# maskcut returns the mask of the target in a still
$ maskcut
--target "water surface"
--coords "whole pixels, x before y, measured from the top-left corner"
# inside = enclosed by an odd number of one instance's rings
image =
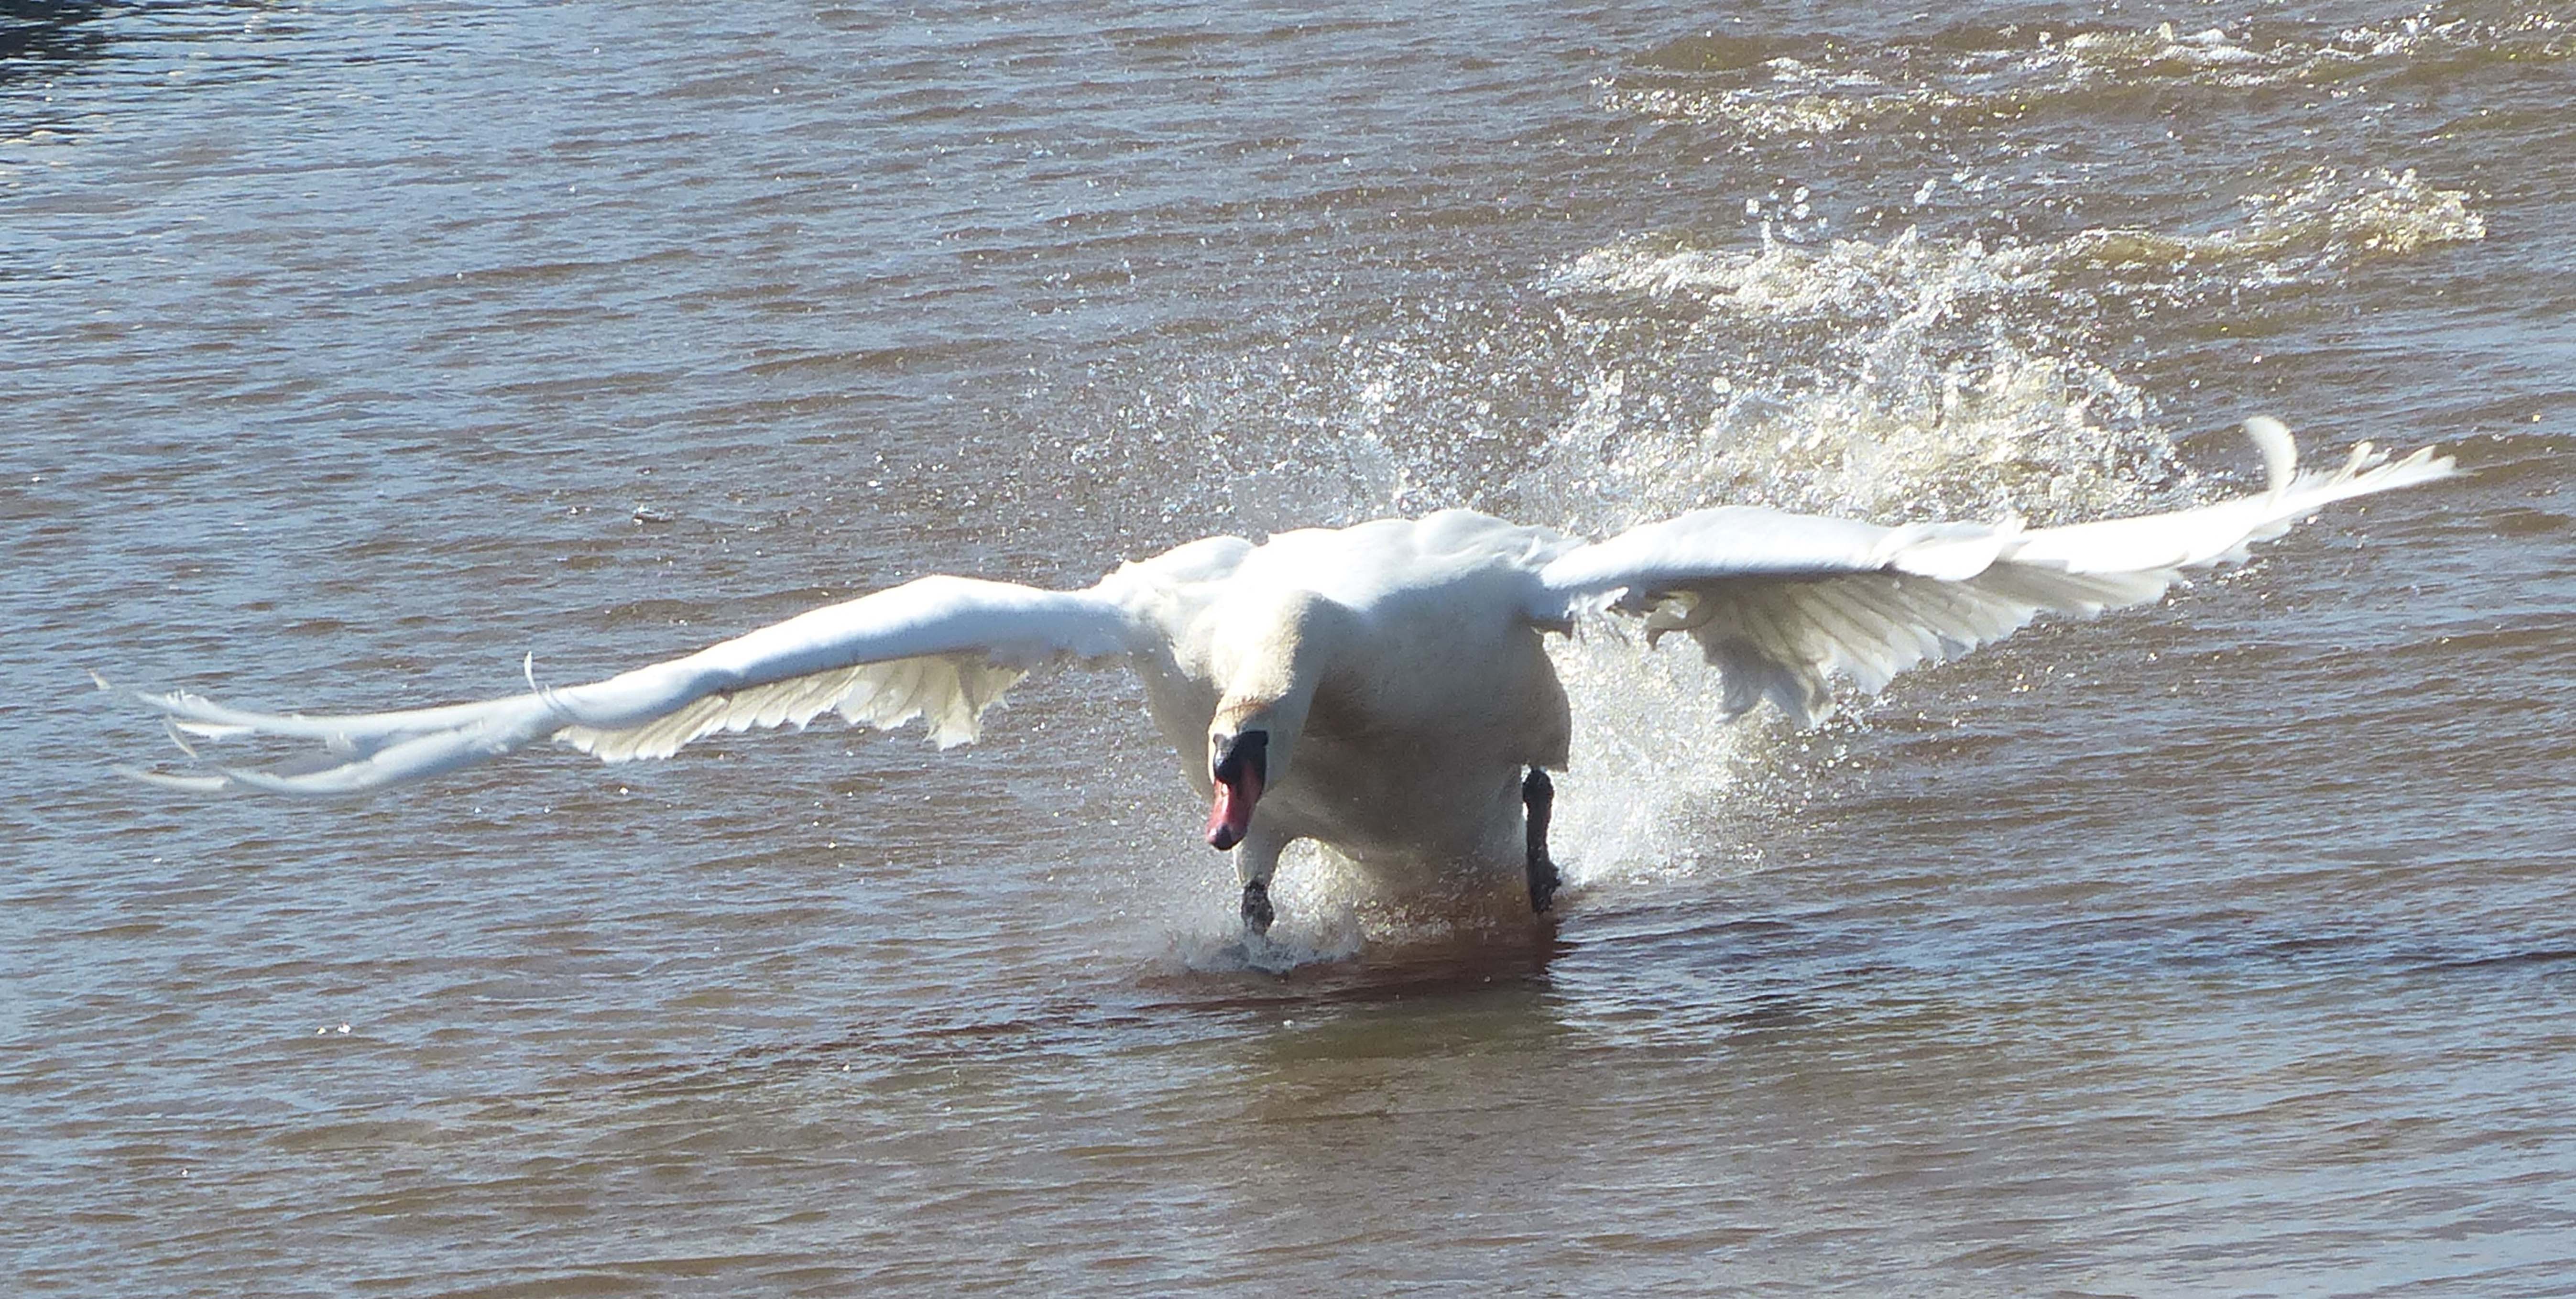
[[[1436,1293],[2551,1294],[2576,1284],[2575,591],[2564,451],[2576,440],[2576,10],[2557,2],[2001,5],[1915,16],[1825,0],[1699,14],[1657,6],[1074,6],[536,5],[61,4],[0,10],[0,570],[13,696],[0,823],[0,1243],[27,1293]],[[2202,501],[2259,481],[2235,422],[2266,411],[2292,422],[2311,457],[2440,441],[2476,476],[2344,510],[2154,608],[2033,630],[1802,735],[1769,718],[1723,726],[1704,668],[1596,635],[1563,654],[1581,725],[1557,840],[1573,879],[1554,933],[1519,941],[1385,923],[1318,861],[1282,875],[1283,958],[1252,969],[1233,938],[1231,877],[1122,676],[1071,672],[1028,681],[971,750],[835,729],[722,739],[648,766],[544,752],[353,806],[167,796],[107,772],[166,743],[84,673],[296,708],[396,707],[586,678],[930,570],[1068,585],[1182,540],[1467,505],[1590,533],[1732,500],[1867,516],[2077,518]]]

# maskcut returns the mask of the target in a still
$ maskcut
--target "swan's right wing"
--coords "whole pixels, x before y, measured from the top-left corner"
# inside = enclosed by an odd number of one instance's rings
[[[1100,588],[1066,593],[941,575],[815,610],[690,654],[583,685],[434,708],[355,715],[270,714],[231,708],[190,693],[119,692],[166,716],[182,749],[197,758],[192,741],[265,735],[321,741],[324,752],[274,769],[216,766],[194,774],[131,770],[127,774],[174,787],[201,790],[245,786],[294,795],[351,795],[448,771],[551,737],[610,761],[667,756],[690,741],[715,732],[807,723],[827,711],[886,730],[921,717],[941,748],[974,739],[982,712],[1035,665],[1066,658],[1101,659],[1134,649],[1139,631],[1129,608]]]
[[[1581,611],[1604,609],[1642,617],[1650,642],[1670,630],[1688,633],[1721,670],[1727,712],[1740,713],[1767,699],[1804,726],[1831,713],[1830,678],[1839,674],[1871,693],[1919,662],[1943,661],[2009,635],[2043,612],[2082,616],[2154,600],[2189,568],[2243,558],[2249,545],[2281,535],[2297,520],[2332,502],[2449,476],[2453,461],[2424,450],[2393,464],[2363,444],[2336,473],[2295,473],[2289,435],[2275,420],[2256,420],[2247,426],[2266,458],[2272,490],[2195,509],[2037,530],[2005,524],[1921,524],[1895,528],[1749,507],[1700,510],[1566,552],[1541,569],[1531,617],[1558,626]]]

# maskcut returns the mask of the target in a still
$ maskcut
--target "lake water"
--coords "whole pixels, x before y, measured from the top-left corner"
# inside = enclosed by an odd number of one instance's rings
[[[2576,1285],[2576,498],[2576,8],[2564,0],[2004,5],[1931,13],[1839,0],[1732,6],[1027,4],[56,3],[0,5],[0,582],[10,691],[0,824],[0,1258],[25,1294],[1462,1293],[2542,1295]],[[2260,482],[2238,420],[2283,416],[2311,456],[2440,442],[2475,476],[2349,507],[2153,608],[2035,629],[1803,734],[1768,716],[1723,726],[1705,668],[1596,634],[1564,652],[1580,733],[1560,804],[1561,924],[1532,943],[1386,920],[1321,861],[1293,859],[1279,883],[1285,970],[1245,968],[1229,871],[1121,673],[1043,673],[965,750],[834,728],[705,742],[671,762],[610,768],[552,748],[357,805],[171,795],[109,774],[168,745],[84,674],[282,708],[399,707],[587,678],[933,570],[1069,585],[1184,539],[1465,505],[1594,534],[1710,501],[1762,502],[1880,519],[2090,516],[2201,501]]]

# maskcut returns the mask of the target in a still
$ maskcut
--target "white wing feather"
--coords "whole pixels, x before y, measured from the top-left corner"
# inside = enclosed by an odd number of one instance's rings
[[[1896,674],[1925,661],[1944,661],[2011,634],[2043,612],[2083,616],[2155,600],[2188,568],[2244,558],[2250,544],[2280,536],[2296,521],[2335,501],[2450,476],[2454,461],[2425,450],[2393,464],[2363,443],[2335,473],[2294,473],[2296,451],[2278,421],[2257,420],[2247,429],[2265,455],[2270,491],[2194,509],[2030,531],[2017,523],[1913,525],[1897,528],[1747,507],[1700,510],[1567,552],[1542,568],[1530,615],[1545,626],[1597,608],[1642,615],[1650,642],[1671,630],[1688,633],[1721,670],[1730,715],[1768,699],[1803,726],[1831,713],[1830,678],[1845,676],[1866,692],[1877,692]]]
[[[260,735],[319,740],[326,753],[275,769],[224,767],[198,774],[127,771],[138,778],[193,791],[245,786],[292,794],[348,796],[449,771],[552,737],[610,761],[665,756],[703,735],[762,726],[803,726],[827,711],[885,730],[922,717],[941,748],[975,739],[982,712],[1036,665],[1065,658],[1104,659],[1133,649],[1137,627],[1125,605],[1102,589],[1057,592],[942,575],[819,609],[688,655],[584,685],[435,708],[355,715],[268,714],[230,708],[193,694],[126,693],[166,716],[184,751],[197,757],[186,741]]]

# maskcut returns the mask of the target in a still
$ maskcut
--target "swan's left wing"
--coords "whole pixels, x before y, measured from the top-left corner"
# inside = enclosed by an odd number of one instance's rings
[[[1064,658],[1098,659],[1122,654],[1135,646],[1136,624],[1130,610],[1103,589],[1063,592],[941,575],[818,609],[690,654],[591,683],[469,703],[407,711],[345,715],[268,714],[231,708],[196,695],[119,691],[166,716],[173,736],[193,759],[193,741],[263,735],[320,741],[325,752],[274,768],[215,767],[194,773],[125,770],[151,782],[197,791],[245,786],[293,795],[352,795],[453,770],[551,737],[610,761],[667,756],[690,741],[715,732],[807,723],[827,711],[886,730],[919,717],[942,748],[975,738],[982,712],[1034,666]]]
[[[2270,490],[2200,508],[2037,530],[2004,524],[1920,524],[1894,528],[1752,507],[1706,508],[1566,552],[1541,569],[1530,616],[1546,625],[1601,608],[1641,616],[1650,641],[1671,630],[1689,633],[1722,672],[1727,712],[1740,713],[1767,698],[1804,726],[1831,713],[1830,677],[1840,674],[1870,693],[1919,662],[1945,660],[2011,634],[2042,612],[2085,616],[2158,598],[2188,568],[2244,558],[2248,545],[2282,535],[2294,522],[2335,501],[2449,476],[2454,463],[2427,450],[2392,463],[2363,444],[2336,473],[2297,473],[2289,432],[2276,421],[2258,418],[2247,427],[2266,457]]]

